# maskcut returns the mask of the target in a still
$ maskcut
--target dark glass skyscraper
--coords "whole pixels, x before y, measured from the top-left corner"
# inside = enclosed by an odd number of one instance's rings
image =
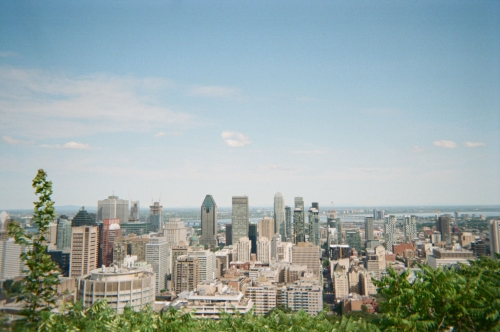
[[[250,240],[252,245],[251,249],[251,253],[257,253],[257,224],[249,224],[249,234],[248,236]]]
[[[213,248],[217,246],[217,231],[218,227],[217,220],[217,206],[212,196],[213,195],[206,195],[201,207],[201,232],[200,245],[206,245]]]
[[[92,226],[96,225],[96,221],[95,216],[90,214],[82,207],[72,220],[71,225],[72,227],[87,226]]]

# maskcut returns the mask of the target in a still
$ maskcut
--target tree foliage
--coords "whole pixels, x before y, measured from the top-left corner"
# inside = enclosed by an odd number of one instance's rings
[[[25,295],[26,308],[23,312],[29,323],[35,323],[39,320],[42,313],[50,310],[55,306],[56,296],[56,287],[59,282],[59,268],[46,252],[46,243],[49,237],[49,224],[55,218],[54,203],[51,199],[52,191],[52,183],[47,180],[47,175],[44,170],[40,169],[32,182],[32,186],[35,190],[35,193],[38,197],[38,201],[34,202],[34,212],[32,220],[39,230],[35,233],[29,234],[15,222],[8,225],[9,236],[15,238],[15,243],[29,248],[27,252],[22,253],[20,257],[27,267],[26,275],[23,281],[23,288]]]

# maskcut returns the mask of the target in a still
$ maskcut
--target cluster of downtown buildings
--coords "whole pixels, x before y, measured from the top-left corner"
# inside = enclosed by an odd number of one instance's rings
[[[123,200],[114,195],[99,201],[96,215],[89,213],[82,207],[72,219],[62,215],[51,223],[47,252],[63,271],[57,293],[72,296],[88,307],[98,300],[105,298],[109,306],[121,313],[126,305],[138,310],[151,303],[157,311],[172,306],[178,309],[192,311],[196,316],[218,318],[220,310],[230,313],[253,311],[257,314],[264,314],[278,306],[315,314],[323,309],[324,293],[330,294],[334,301],[342,303],[343,311],[361,310],[362,304],[370,311],[377,311],[377,301],[371,296],[377,292],[371,280],[382,278],[389,266],[401,271],[412,267],[415,261],[435,267],[465,263],[479,255],[499,251],[499,220],[489,220],[489,234],[484,240],[453,226],[454,218],[448,215],[438,216],[434,227],[425,227],[417,233],[417,217],[403,215],[400,219],[393,215],[385,216],[384,211],[373,211],[373,217],[365,217],[361,228],[345,222],[332,210],[323,212],[327,223],[320,223],[322,214],[316,201],[306,208],[302,197],[295,197],[293,207],[286,206],[282,194],[278,192],[274,197],[273,216],[260,218],[256,224],[249,221],[249,200],[247,196],[232,196],[231,224],[218,223],[217,204],[211,195],[206,196],[201,205],[201,227],[198,231],[178,218],[166,218],[159,201],[152,204],[145,222],[139,219],[139,202]],[[9,216],[3,211],[0,215],[0,280],[21,278],[24,267],[18,256],[29,249],[15,244],[5,231]],[[37,231],[27,224],[26,231]]]

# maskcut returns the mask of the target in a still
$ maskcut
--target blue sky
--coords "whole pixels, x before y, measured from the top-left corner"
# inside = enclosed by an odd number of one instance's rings
[[[272,205],[274,193],[282,192],[287,204],[293,204],[293,196],[303,196],[307,204],[319,200],[320,206],[339,205],[378,206],[382,205],[499,204],[500,196],[500,3],[496,1],[155,1],[73,1],[0,1],[0,153],[1,209],[28,208],[34,199],[30,183],[38,168],[45,168],[54,184],[54,199],[57,205],[96,205],[98,200],[114,193],[122,198],[140,200],[143,207],[159,196],[165,207],[200,206],[206,194],[212,194],[219,206],[230,206],[232,195],[249,195],[250,205]]]

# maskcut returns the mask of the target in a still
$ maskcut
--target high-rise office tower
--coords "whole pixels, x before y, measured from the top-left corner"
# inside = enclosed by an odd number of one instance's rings
[[[436,225],[437,231],[441,232],[441,239],[448,244],[451,244],[451,217],[448,215],[445,215],[438,217]]]
[[[286,206],[285,209],[285,237],[283,237],[283,240],[287,242],[289,238],[291,240],[293,237],[292,218],[292,210],[290,207]]]
[[[92,226],[96,225],[96,222],[95,217],[87,212],[83,206],[74,217],[72,220],[71,225],[73,227],[88,226]]]
[[[100,235],[99,239],[100,245],[102,264],[109,267],[113,262],[113,253],[114,243],[115,239],[121,237],[122,234],[119,223],[120,219],[104,219],[101,227],[100,228]]]
[[[248,215],[249,211],[248,196],[232,196],[232,239],[233,243],[237,243],[241,237],[248,237],[249,223],[249,219]]]
[[[121,267],[123,262],[127,255],[133,256],[137,256],[137,261],[140,262],[146,261],[146,246],[149,242],[149,235],[142,236],[142,237],[132,234],[126,237],[115,238],[113,248],[113,262]]]
[[[61,218],[58,219],[57,234],[57,248],[60,250],[69,249],[71,246],[71,222],[66,218],[67,219]]]
[[[130,201],[130,212],[129,221],[139,221],[140,219],[140,202],[138,201]]]
[[[160,204],[160,202],[153,202],[153,205],[150,206],[150,211],[149,220],[150,224],[149,228],[151,232],[157,232],[161,231],[163,227],[163,223],[162,216],[163,208]]]
[[[345,243],[344,238],[344,234],[343,223],[340,217],[335,219],[335,224],[337,239],[337,244],[341,244]]]
[[[416,216],[414,215],[410,216],[406,215],[403,216],[404,237],[404,239],[405,243],[409,243],[417,237],[416,220]]]
[[[361,251],[361,239],[360,234],[358,230],[349,230],[345,232],[345,241],[351,248],[355,248],[358,253]]]
[[[294,231],[294,243],[305,242],[305,220],[304,201],[302,197],[295,197],[294,199],[295,207],[293,215]]]
[[[307,265],[308,270],[312,270],[313,274],[319,277],[320,271],[320,260],[319,247],[312,244],[308,242],[302,242],[292,247],[292,263],[299,265]]]
[[[226,232],[226,246],[232,245],[233,244],[232,235],[232,228],[233,230],[232,224],[226,224],[226,228],[225,226]]]
[[[79,227],[72,227],[71,256],[69,277],[77,277],[89,274],[92,270],[97,268],[98,258],[98,240],[99,230],[97,226],[83,226]]]
[[[320,239],[319,218],[320,220],[319,213],[319,204],[317,203],[312,203],[312,207],[310,208],[308,212],[309,228],[309,242],[311,242],[316,245],[320,245]]]
[[[181,220],[181,218],[171,218],[164,224],[163,233],[167,243],[171,246],[177,245],[181,245],[183,243],[187,243],[187,230],[184,224]]]
[[[248,236],[251,242],[252,247],[251,249],[251,253],[253,254],[257,254],[257,247],[258,229],[258,225],[256,224],[251,224],[253,223],[249,224],[249,236]]]
[[[275,233],[274,230],[274,218],[265,217],[258,220],[258,237],[265,237],[270,240]]]
[[[200,245],[206,245],[212,248],[217,247],[217,231],[218,227],[217,220],[217,206],[211,194],[206,196],[201,206],[201,232]]]
[[[120,223],[127,223],[129,219],[129,201],[120,199],[116,196],[110,196],[106,199],[98,201],[98,207],[96,219],[97,222],[101,222],[105,219],[113,219],[117,218],[120,219]]]
[[[258,241],[257,242],[257,260],[265,264],[266,264],[270,263],[271,259],[270,250],[271,252],[271,244],[268,238],[266,237],[259,237]]]
[[[373,217],[365,217],[365,248],[368,248],[369,246],[369,241],[370,241],[374,240],[373,225]]]
[[[376,220],[377,220],[377,215],[378,217],[377,212],[378,212],[377,209],[373,209],[373,219]]]
[[[251,255],[251,243],[248,237],[241,237],[236,244],[236,260],[240,262],[248,262],[252,259],[250,259]]]
[[[173,290],[178,294],[184,291],[190,291],[195,290],[199,282],[199,262],[198,258],[192,256],[184,255],[178,257],[175,263],[173,277],[172,282],[173,286]]]
[[[21,276],[25,275],[26,266],[24,262],[19,258],[22,253],[26,253],[30,248],[26,246],[22,245],[16,244],[13,238],[8,238],[4,240],[0,240],[0,279],[3,280],[12,279]]]
[[[396,242],[396,224],[397,220],[395,216],[394,215],[390,215],[390,216],[386,218],[384,225],[384,232],[385,246],[386,250],[393,252],[392,251],[392,247]]]
[[[327,219],[327,243],[328,245],[333,244],[341,244],[338,241],[338,236],[334,237],[332,235],[332,229],[336,229],[337,224],[336,223],[336,218],[337,214],[336,213],[333,209],[328,212]]]
[[[279,192],[275,194],[274,199],[274,234],[278,233],[281,234],[282,238],[286,240],[286,235],[285,212],[285,206],[284,199],[281,193],[280,194]]]
[[[156,276],[156,291],[159,292],[163,289],[167,289],[166,284],[167,274],[171,273],[169,272],[170,263],[170,252],[165,237],[151,237],[146,245],[146,260],[151,266]]]
[[[493,253],[500,253],[500,241],[499,243],[500,237],[500,220],[489,220],[488,223],[489,223],[490,239],[490,248],[491,254],[493,257]]]

